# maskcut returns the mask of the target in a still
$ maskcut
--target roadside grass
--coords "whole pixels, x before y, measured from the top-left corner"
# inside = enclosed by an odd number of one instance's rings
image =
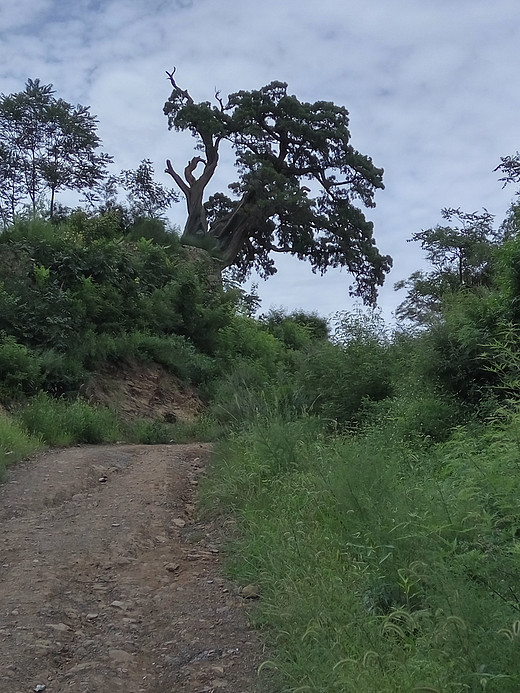
[[[213,442],[218,436],[218,431],[214,422],[209,418],[202,416],[191,422],[178,421],[174,423],[168,423],[156,420],[136,420],[124,426],[124,439],[134,443],[151,445],[156,444],[202,442]]]
[[[62,398],[57,399],[41,392],[21,406],[9,417],[0,414],[0,460],[20,459],[32,451],[33,446],[45,446],[65,447],[76,444],[96,444],[122,442],[146,444],[201,442],[211,442],[219,436],[217,426],[211,417],[201,416],[190,422],[179,421],[172,423],[155,420],[136,420],[124,423],[111,408],[91,404],[78,398],[73,400]]]
[[[107,408],[93,406],[79,399],[69,401],[65,399],[55,399],[42,392],[33,398],[22,408],[16,414],[30,434],[38,436],[49,446],[67,446],[79,443],[91,444],[116,442],[121,436],[120,425],[114,412]]]
[[[42,447],[42,443],[38,437],[28,434],[20,424],[16,420],[0,411],[0,480],[2,479],[6,469],[9,465],[30,455]]]
[[[403,443],[384,422],[359,434],[334,439],[321,434],[319,422],[309,417],[287,422],[275,417],[254,423],[220,443],[201,496],[206,511],[233,512],[237,518],[240,539],[229,547],[229,573],[241,584],[255,583],[262,596],[253,611],[254,622],[263,629],[272,656],[261,669],[274,675],[277,689],[286,693],[348,691],[363,693],[415,691],[434,693],[490,692],[513,693],[520,690],[520,589],[517,576],[520,572],[520,415],[514,414],[485,427],[460,429],[444,444]]]

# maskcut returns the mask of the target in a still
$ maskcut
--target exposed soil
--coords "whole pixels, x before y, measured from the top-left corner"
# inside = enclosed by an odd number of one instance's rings
[[[205,408],[195,388],[181,381],[159,364],[153,363],[148,364],[125,362],[111,365],[107,364],[94,375],[86,385],[84,395],[93,403],[111,406],[117,411],[124,421],[138,418],[164,421],[170,423],[177,421],[192,423]]]
[[[89,693],[154,693],[195,692],[250,693],[255,690],[256,670],[262,659],[261,646],[247,622],[247,608],[252,603],[222,576],[220,551],[223,529],[195,520],[194,492],[209,453],[208,445],[187,445],[83,447],[49,452],[14,466],[0,489],[0,689],[6,693],[25,693],[31,691]]]

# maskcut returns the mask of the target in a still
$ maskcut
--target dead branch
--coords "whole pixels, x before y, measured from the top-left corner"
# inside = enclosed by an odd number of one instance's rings
[[[220,95],[220,90],[216,90],[216,87],[215,90],[215,98],[218,103],[219,103],[221,112],[224,113],[226,109],[224,105],[223,101]]]
[[[176,67],[175,66],[172,72],[165,71],[173,88],[181,94],[183,98],[187,101],[192,104],[194,103],[193,99],[187,90],[182,90],[177,84],[174,78],[174,75],[176,71]]]

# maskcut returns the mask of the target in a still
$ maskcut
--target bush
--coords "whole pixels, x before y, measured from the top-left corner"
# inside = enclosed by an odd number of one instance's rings
[[[289,314],[286,313],[282,310],[271,310],[268,314],[261,316],[260,320],[266,327],[269,332],[283,343],[287,349],[300,350],[308,346],[314,340],[327,340],[329,333],[327,322],[314,313],[309,314],[302,311],[295,311]]]
[[[144,361],[154,361],[161,364],[168,370],[183,380],[198,385],[205,383],[212,375],[215,368],[213,360],[197,351],[189,341],[180,335],[172,335],[164,337],[138,332],[119,337],[114,340],[115,350],[110,358],[134,358]]]
[[[180,239],[178,234],[166,228],[165,222],[160,219],[152,218],[138,218],[129,228],[126,235],[128,240],[136,242],[142,238],[153,241],[157,245],[170,249],[175,252],[180,248]]]
[[[493,362],[486,357],[486,345],[490,343],[497,330],[498,317],[494,299],[484,290],[480,293],[461,291],[445,300],[443,321],[436,324],[424,338],[425,355],[428,359],[424,364],[424,375],[431,381],[439,383],[443,390],[456,396],[460,402],[477,409],[482,400],[487,396],[490,386],[494,385],[496,379],[490,368]]]
[[[258,322],[251,318],[243,316],[235,316],[231,323],[219,332],[217,349],[216,354],[219,360],[224,364],[231,367],[239,360],[248,360],[253,362],[267,373],[272,373],[276,372],[278,365],[284,361],[284,346],[277,338],[267,332]]]
[[[287,408],[287,403],[283,395],[283,385],[274,373],[269,373],[257,361],[246,359],[238,359],[230,373],[220,378],[212,385],[211,392],[210,413],[221,426],[232,428],[240,428],[256,420],[269,416],[273,410],[280,411]]]
[[[42,376],[42,388],[46,391],[54,396],[71,395],[78,392],[85,381],[87,377],[87,373],[81,362],[77,359],[73,353],[63,354],[53,349],[47,349],[39,352],[39,357]]]
[[[162,232],[169,245],[161,246],[141,235],[135,242],[120,235],[118,221],[109,214],[91,218],[79,211],[57,226],[37,220],[33,223],[19,223],[0,235],[7,261],[0,262],[0,327],[20,343],[35,350],[50,349],[63,354],[81,354],[85,342],[126,334],[135,330],[161,337],[180,336],[189,341],[198,350],[210,355],[215,351],[218,332],[230,322],[236,300],[236,292],[225,292],[217,283],[209,280],[201,263],[190,259],[181,250],[175,234]],[[153,220],[141,220],[141,229],[146,236],[157,236],[158,229]]]
[[[7,402],[17,398],[21,395],[31,394],[37,391],[43,380],[41,361],[29,348],[17,342],[15,338],[0,332],[0,399]]]
[[[134,421],[126,427],[127,430],[126,435],[129,440],[135,443],[148,445],[177,443],[200,442],[209,442],[215,440],[218,435],[214,425],[210,419],[200,418],[192,422],[178,422],[170,424],[156,420],[151,421],[143,420]]]
[[[392,392],[391,369],[387,347],[376,343],[368,343],[356,340],[345,346],[336,345],[328,342],[316,343],[302,355],[295,374],[295,378],[300,407],[320,416],[333,424],[354,425],[362,421],[365,404],[371,401],[379,401],[390,396]]]

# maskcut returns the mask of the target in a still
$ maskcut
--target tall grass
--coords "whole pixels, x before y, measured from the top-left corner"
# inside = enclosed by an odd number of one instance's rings
[[[79,399],[71,401],[63,399],[54,399],[44,393],[40,393],[18,412],[19,419],[31,434],[39,436],[46,444],[54,446],[66,446],[78,443],[87,443],[91,444],[116,442],[121,436],[121,430],[116,415],[109,409],[102,407],[94,407]]]
[[[253,617],[264,628],[273,656],[262,668],[276,673],[269,690],[327,692],[352,690],[360,693],[416,691],[434,692],[491,691],[510,693],[520,690],[520,590],[517,577],[520,572],[520,495],[518,467],[519,416],[480,431],[460,429],[446,444],[431,446],[410,445],[397,438],[391,426],[382,426],[342,439],[324,438],[315,419],[305,418],[287,423],[275,417],[251,425],[220,445],[203,496],[206,507],[232,509],[239,521],[241,540],[231,548],[230,572],[242,584],[255,582],[262,595]]]
[[[175,443],[204,442],[213,442],[218,436],[219,432],[211,419],[202,416],[193,421],[178,421],[174,423],[169,423],[158,420],[145,420],[139,419],[126,424],[124,428],[124,436],[129,442],[149,445]]]
[[[0,479],[4,477],[5,470],[8,465],[30,455],[41,447],[41,442],[38,437],[28,434],[20,424],[11,417],[5,414],[0,411]]]
[[[191,422],[179,421],[171,424],[158,420],[136,420],[128,422],[121,421],[115,412],[106,407],[92,405],[80,399],[71,400],[52,398],[42,391],[17,411],[18,424],[13,423],[21,432],[24,428],[32,436],[46,445],[62,447],[77,444],[90,444],[113,443],[121,440],[143,444],[179,443],[195,441],[211,441],[218,435],[212,419],[201,417]]]

